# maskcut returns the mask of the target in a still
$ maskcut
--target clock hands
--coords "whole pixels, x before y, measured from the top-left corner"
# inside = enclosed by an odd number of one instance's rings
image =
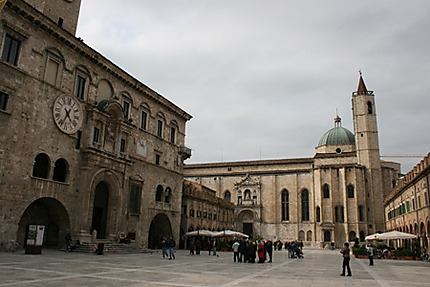
[[[65,114],[64,120],[65,122],[66,118],[69,118],[70,121],[72,121],[70,117],[70,113],[72,110],[72,109],[71,107],[68,111],[67,108],[65,108],[66,116]]]

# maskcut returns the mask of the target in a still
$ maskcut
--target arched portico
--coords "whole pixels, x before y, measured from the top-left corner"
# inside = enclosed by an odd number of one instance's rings
[[[172,234],[172,230],[170,221],[167,215],[163,213],[159,213],[152,219],[148,235],[148,248],[153,249],[157,249],[161,248],[161,238],[164,237],[169,238]],[[174,239],[177,243],[179,242],[177,238]]]
[[[62,203],[57,200],[57,199],[45,197],[36,200],[29,205],[24,212],[19,221],[16,241],[24,246],[27,229],[29,225],[45,225],[45,231],[43,243],[43,246],[48,247],[60,247],[64,242],[65,235],[70,232],[70,221],[68,213]]]
[[[249,209],[242,209],[237,216],[236,224],[236,228],[251,237],[258,233],[257,226],[255,226],[257,216],[253,210]]]

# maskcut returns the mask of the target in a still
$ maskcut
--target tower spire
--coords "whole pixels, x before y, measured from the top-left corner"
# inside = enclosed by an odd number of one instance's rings
[[[359,78],[359,82],[357,90],[357,94],[367,94],[368,92],[362,76],[362,72],[360,68],[359,73],[360,77]]]

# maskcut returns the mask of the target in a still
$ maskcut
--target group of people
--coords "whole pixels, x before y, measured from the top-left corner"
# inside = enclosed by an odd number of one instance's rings
[[[65,237],[66,252],[70,252],[81,246],[81,244],[79,240],[76,240],[74,244],[72,244],[72,238],[69,232]]]
[[[172,235],[168,240],[167,237],[162,237],[161,241],[162,251],[162,258],[169,258],[169,260],[175,259],[175,249],[176,243]],[[169,249],[169,254],[167,253],[167,249]]]
[[[235,262],[242,262],[255,263],[258,255],[258,263],[264,263],[267,259],[270,264],[272,261],[273,249],[273,245],[272,241],[268,240],[264,241],[252,241],[247,240],[236,241],[233,243],[232,248],[234,253],[233,260]]]

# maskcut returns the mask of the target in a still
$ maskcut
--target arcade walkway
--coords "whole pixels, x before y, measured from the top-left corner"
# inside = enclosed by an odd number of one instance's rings
[[[305,259],[288,259],[285,251],[278,251],[274,253],[274,263],[255,264],[243,263],[233,263],[233,253],[219,252],[219,257],[210,256],[205,252],[198,256],[190,256],[187,251],[179,250],[175,260],[162,259],[160,253],[146,254],[116,255],[107,255],[99,256],[91,254],[75,253],[69,253],[53,250],[44,250],[42,255],[25,255],[21,252],[13,253],[0,253],[0,286],[145,286],[185,286],[189,287],[206,286],[241,286],[245,287],[260,286],[372,286],[430,286],[430,263],[417,261],[376,260],[373,267],[368,266],[368,259],[351,259],[353,277],[339,277],[342,258],[338,250],[305,250]]]

